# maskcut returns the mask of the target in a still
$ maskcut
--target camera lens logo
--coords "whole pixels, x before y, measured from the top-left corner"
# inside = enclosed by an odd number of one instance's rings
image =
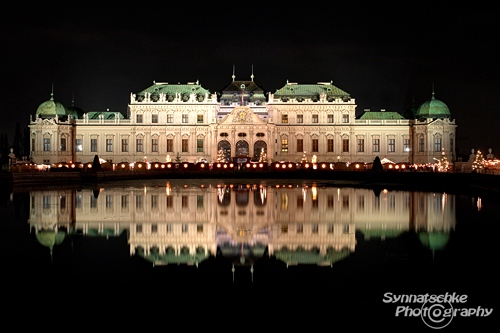
[[[445,327],[452,321],[454,312],[451,303],[447,302],[443,303],[431,303],[427,302],[422,305],[421,311],[421,317],[424,323],[429,327],[435,329],[440,329]]]

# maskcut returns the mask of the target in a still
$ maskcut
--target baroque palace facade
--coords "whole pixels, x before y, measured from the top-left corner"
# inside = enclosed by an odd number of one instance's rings
[[[454,162],[456,125],[446,104],[434,97],[418,106],[399,112],[382,110],[378,111],[366,110],[357,118],[355,99],[348,93],[328,82],[312,84],[288,83],[274,93],[268,93],[255,84],[253,73],[250,81],[237,81],[233,74],[231,83],[221,92],[212,93],[197,82],[184,84],[155,83],[139,93],[131,93],[126,117],[121,112],[99,111],[85,112],[73,104],[67,107],[55,100],[53,95],[38,107],[34,118],[30,119],[30,160],[37,164],[50,164],[62,162],[91,162],[96,155],[110,163],[133,162],[163,162],[176,160],[195,163],[203,159],[211,162],[220,161],[222,155],[227,161],[240,160],[257,160],[264,151],[269,161],[285,161],[300,162],[305,156],[310,161],[314,158],[319,162],[358,162],[371,163],[378,156],[399,163],[422,164],[433,163],[444,155]]]

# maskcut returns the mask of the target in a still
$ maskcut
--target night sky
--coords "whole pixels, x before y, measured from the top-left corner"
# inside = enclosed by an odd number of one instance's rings
[[[218,92],[230,84],[234,68],[236,80],[249,80],[253,69],[254,81],[262,88],[273,93],[288,81],[306,84],[329,81],[349,93],[357,102],[357,116],[365,109],[395,111],[399,112],[411,106],[413,100],[418,105],[431,98],[433,89],[436,98],[446,103],[457,124],[457,146],[461,155],[469,155],[471,148],[485,151],[491,147],[496,157],[500,156],[499,126],[500,94],[499,9],[469,3],[444,6],[437,2],[399,3],[389,6],[369,2],[285,3],[276,6],[256,3],[230,4],[200,3],[136,2],[127,7],[106,5],[65,5],[59,8],[47,4],[25,5],[10,10],[1,20],[1,46],[0,133],[8,133],[10,143],[17,122],[24,128],[40,104],[49,99],[53,87],[54,99],[69,107],[74,97],[75,105],[86,111],[119,111],[126,115],[131,92],[139,92],[155,82],[184,83],[197,81],[211,92]]]

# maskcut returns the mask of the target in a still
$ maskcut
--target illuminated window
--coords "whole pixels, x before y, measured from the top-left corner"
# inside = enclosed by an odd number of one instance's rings
[[[77,152],[82,152],[83,150],[83,140],[81,139],[76,139],[75,142],[75,147]]]
[[[203,123],[204,121],[204,115],[202,114],[198,114],[197,117],[197,123]]]
[[[288,115],[284,114],[286,115],[282,115],[282,117],[281,122],[284,123],[288,123]]]
[[[281,142],[281,151],[284,152],[288,152],[288,140],[286,139],[282,139]]]

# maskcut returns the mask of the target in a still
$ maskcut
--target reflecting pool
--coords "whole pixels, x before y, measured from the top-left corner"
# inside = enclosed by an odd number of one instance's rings
[[[414,325],[423,329],[472,324],[485,328],[496,314],[459,316],[456,309],[498,309],[496,296],[498,227],[500,220],[498,195],[477,195],[362,188],[328,181],[296,180],[226,180],[155,180],[108,183],[86,188],[35,188],[30,191],[2,193],[1,204],[2,257],[5,285],[34,296],[47,291],[65,297],[117,291],[147,295],[161,295],[175,291],[203,293],[208,290],[237,290],[241,295],[264,294],[307,295],[308,300],[331,303],[331,308],[351,309],[387,324]],[[456,315],[435,319],[422,310],[454,308]],[[452,302],[430,302],[426,293]],[[466,294],[465,303],[455,300]]]

